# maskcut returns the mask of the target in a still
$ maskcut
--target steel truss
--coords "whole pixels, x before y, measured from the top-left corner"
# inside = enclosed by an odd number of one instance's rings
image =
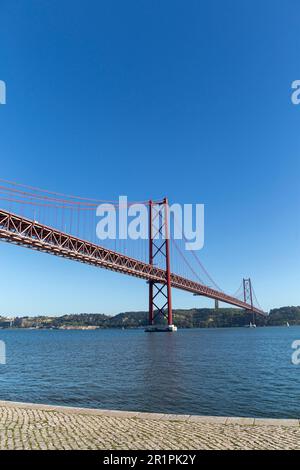
[[[12,243],[32,249],[53,254],[73,260],[140,278],[159,285],[167,286],[169,293],[172,287],[222,301],[259,314],[264,315],[263,311],[246,302],[233,297],[199,283],[195,282],[172,273],[166,262],[166,269],[162,269],[156,266],[152,263],[146,263],[73,236],[37,222],[4,210],[0,210],[0,239]],[[169,295],[167,308],[168,314],[168,320],[172,322],[172,316],[171,297]]]

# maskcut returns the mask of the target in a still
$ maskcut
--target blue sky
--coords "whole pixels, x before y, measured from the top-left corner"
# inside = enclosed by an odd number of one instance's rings
[[[205,247],[200,253],[200,258],[222,288],[232,292],[238,287],[243,276],[251,276],[258,298],[265,309],[283,305],[299,305],[299,247],[300,107],[291,103],[291,82],[300,78],[299,2],[291,0],[164,1],[129,1],[1,0],[0,77],[7,84],[7,104],[0,107],[0,141],[1,177],[57,191],[102,199],[116,199],[123,193],[134,201],[168,196],[171,201],[185,203],[204,203],[206,212]],[[114,313],[147,308],[147,287],[143,281],[1,243],[1,293],[0,314],[59,314],[75,312],[97,312]],[[211,301],[174,291],[174,307],[198,307],[212,305]]]

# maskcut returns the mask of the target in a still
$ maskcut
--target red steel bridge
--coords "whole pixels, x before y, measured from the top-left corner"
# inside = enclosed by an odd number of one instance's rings
[[[183,248],[185,240],[172,239],[170,227],[169,205],[167,200],[146,202],[149,220],[148,225],[149,235],[146,239],[136,240],[119,239],[99,241],[96,235],[96,225],[97,221],[96,208],[101,204],[105,203],[109,209],[119,210],[118,203],[70,196],[16,183],[0,180],[0,197],[2,209],[0,209],[0,240],[117,272],[143,279],[148,283],[149,293],[149,324],[151,325],[161,317],[165,317],[169,325],[173,325],[172,310],[172,288],[178,289],[226,303],[259,315],[265,315],[258,303],[250,278],[243,280],[238,290],[233,294],[229,294],[220,289],[209,274],[194,251],[187,251]]]

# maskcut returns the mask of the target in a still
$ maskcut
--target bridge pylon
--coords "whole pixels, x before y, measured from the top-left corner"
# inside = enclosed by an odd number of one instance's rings
[[[157,202],[149,201],[149,264],[154,265],[156,260],[163,259],[164,267],[166,274],[165,282],[161,282],[149,281],[149,327],[146,331],[177,331],[173,324],[172,308],[171,285],[170,252],[169,219],[169,207],[167,197],[163,201]],[[159,326],[155,327],[154,323],[157,318],[167,318],[167,327]]]
[[[255,324],[256,319],[254,310],[253,309],[253,296],[251,279],[249,278],[244,278],[243,281],[243,288],[244,298],[244,302],[248,303],[251,305],[252,317],[253,324]]]

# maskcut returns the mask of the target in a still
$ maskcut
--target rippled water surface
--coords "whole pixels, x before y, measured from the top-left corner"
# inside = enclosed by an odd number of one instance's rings
[[[141,330],[107,330],[85,331],[29,330],[0,330],[0,340],[5,340],[7,352],[7,365],[0,365],[0,399],[64,405],[160,412],[218,415],[276,417],[300,417],[300,367],[291,364],[292,342],[300,337],[300,327],[267,328],[252,329],[245,328],[180,330],[176,333],[145,333]]]

